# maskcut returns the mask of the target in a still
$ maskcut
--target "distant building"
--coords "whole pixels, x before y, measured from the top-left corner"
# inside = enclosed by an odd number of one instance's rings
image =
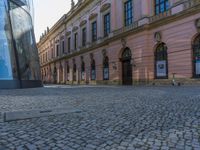
[[[0,3],[0,88],[20,88],[35,87],[42,86],[40,75],[40,69],[38,53],[34,35],[31,15],[32,9],[32,0],[1,0]]]
[[[66,14],[49,30],[41,38],[38,44],[41,67],[42,78],[44,82],[49,83],[78,84],[123,84],[127,85],[141,83],[147,84],[160,83],[171,83],[174,75],[179,82],[196,82],[200,75],[200,0],[79,0],[77,4],[72,4],[71,10]]]

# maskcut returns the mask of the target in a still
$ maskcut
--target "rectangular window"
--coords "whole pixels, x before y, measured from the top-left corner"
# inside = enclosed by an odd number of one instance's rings
[[[78,33],[75,33],[74,36],[74,50],[77,50],[78,42]]]
[[[166,11],[169,9],[169,0],[155,0],[155,14],[157,15]]]
[[[125,26],[128,26],[132,24],[133,22],[133,11],[132,0],[128,0],[128,1],[124,3],[124,14],[125,22]]]
[[[65,43],[63,39],[62,44],[62,53],[65,53],[65,44],[64,46]]]
[[[86,45],[86,36],[87,38],[86,33],[86,28],[83,28],[82,31],[82,46],[85,47]]]
[[[69,37],[68,40],[68,53],[70,53],[71,47],[71,37]]]
[[[55,57],[54,56],[53,51],[53,47],[51,50],[51,58]]]
[[[92,42],[98,41],[97,40],[97,22],[96,21],[92,23]]]
[[[48,60],[48,53],[46,51],[46,63]]]
[[[58,58],[59,54],[59,44],[57,44],[56,47],[56,55]]]
[[[109,35],[110,31],[110,13],[109,13],[105,15],[104,18],[104,35],[105,37]]]

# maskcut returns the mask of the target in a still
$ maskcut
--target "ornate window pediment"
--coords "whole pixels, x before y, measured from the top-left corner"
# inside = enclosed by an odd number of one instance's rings
[[[82,26],[86,24],[87,22],[87,20],[84,20],[80,22],[80,26]]]
[[[97,17],[99,15],[97,13],[93,13],[89,16],[89,20],[91,20]]]
[[[77,29],[78,31],[78,27],[76,26],[74,26],[72,30],[74,33]]]
[[[69,32],[66,32],[66,36],[67,36],[71,35],[71,31],[67,31]]]
[[[101,8],[100,11],[100,12],[104,12],[105,11],[111,7],[111,4],[109,3],[104,4]]]

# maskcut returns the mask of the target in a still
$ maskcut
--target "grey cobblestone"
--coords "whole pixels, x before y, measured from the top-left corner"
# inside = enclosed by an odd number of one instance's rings
[[[112,150],[133,150],[137,149],[141,150],[156,149],[168,150],[175,149],[177,150],[188,149],[200,150],[200,96],[199,92],[200,88],[195,86],[181,87],[131,87],[109,86],[56,86],[49,88],[15,90],[0,90],[0,112],[39,109],[62,108],[66,106],[82,110],[81,112],[71,113],[46,117],[7,122],[0,123],[0,149],[11,150],[36,150],[43,150],[47,149],[52,150]]]

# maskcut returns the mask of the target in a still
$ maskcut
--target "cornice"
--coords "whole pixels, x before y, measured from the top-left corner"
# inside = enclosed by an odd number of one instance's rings
[[[40,39],[42,40],[38,42],[38,45],[42,45],[39,43],[44,43],[48,38],[50,36],[57,30],[62,26],[65,25],[66,27],[67,22],[68,22],[82,10],[91,3],[95,1],[92,0],[85,0],[80,3],[78,3],[74,6],[75,7],[68,12],[68,13],[63,15],[56,23],[49,31],[49,33],[42,39]],[[101,1],[99,0],[94,0],[98,2],[97,3]]]

